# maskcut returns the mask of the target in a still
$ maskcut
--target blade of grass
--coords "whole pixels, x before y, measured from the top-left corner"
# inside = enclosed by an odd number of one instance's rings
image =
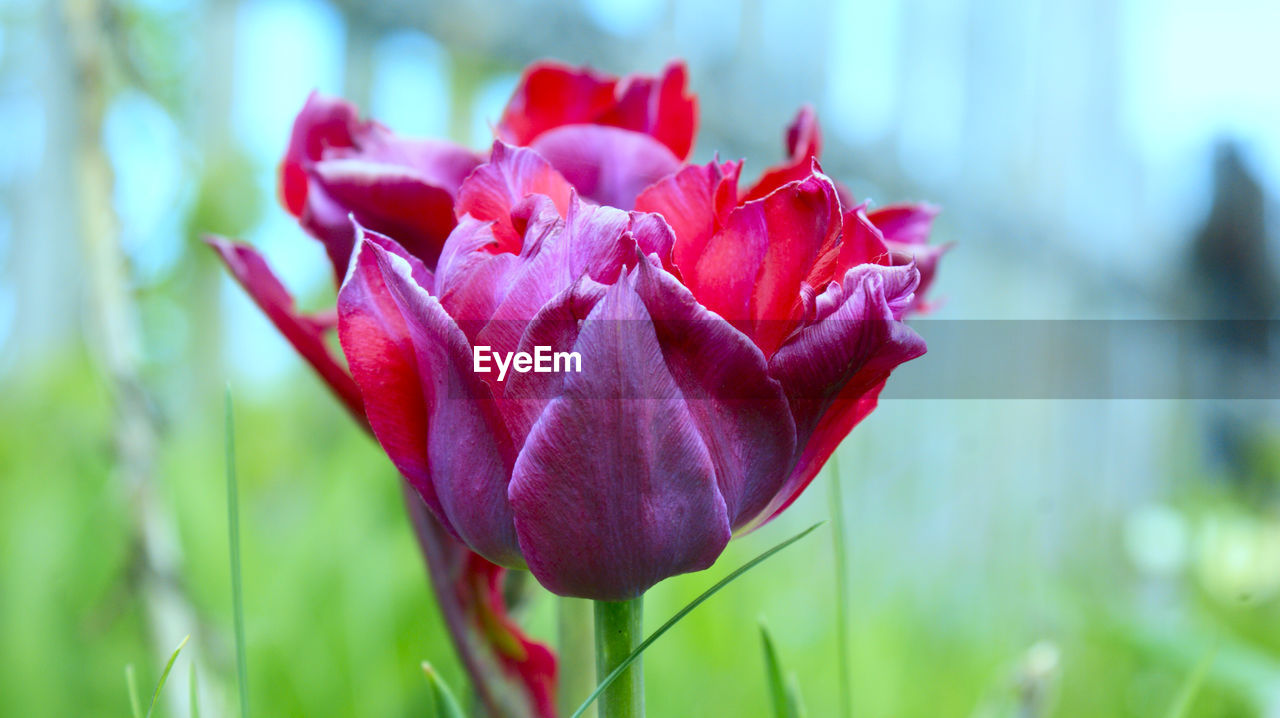
[[[787,690],[783,676],[781,667],[773,640],[765,622],[761,618],[759,626],[765,662],[766,676],[773,712],[774,718],[794,718],[788,709],[787,700]]]
[[[652,634],[638,645],[635,650],[609,673],[570,717],[579,718],[604,690],[612,683],[657,639],[699,605],[740,576],[775,554],[816,530],[823,522],[819,522],[790,538],[765,551],[734,571],[701,594],[675,614]]]
[[[132,663],[125,665],[125,677],[133,718],[142,718],[141,706],[138,694],[136,676],[134,667]]]
[[[1165,718],[1186,718],[1195,699],[1202,687],[1214,659],[1216,651],[1210,651],[1200,661],[1182,684],[1178,694],[1167,713]]]
[[[200,716],[198,697],[198,684],[196,664],[193,660],[190,667],[189,680],[189,712],[190,718],[199,718]]]
[[[435,704],[435,714],[437,718],[465,718],[465,715],[459,703],[442,678],[429,662],[423,661],[422,668],[431,687]]]
[[[787,704],[789,710],[794,718],[806,718],[806,713],[803,703],[801,699],[798,681],[794,672],[788,675],[788,679],[786,684]]]
[[[851,670],[849,651],[850,631],[848,623],[849,583],[846,535],[843,500],[837,448],[832,454],[827,466],[830,478],[829,511],[833,525],[832,533],[835,565],[835,611],[838,681],[840,704],[840,715],[846,718],[852,717]]]
[[[235,464],[233,407],[230,386],[225,391],[225,452],[227,493],[228,533],[230,548],[230,563],[238,690],[241,718],[249,718],[248,687],[241,571],[240,537],[237,478]]]
[[[160,693],[167,680],[167,678],[180,652],[190,639],[190,635],[186,635],[175,650],[174,650],[164,668],[153,693],[152,700],[145,715],[148,718],[152,715]]]

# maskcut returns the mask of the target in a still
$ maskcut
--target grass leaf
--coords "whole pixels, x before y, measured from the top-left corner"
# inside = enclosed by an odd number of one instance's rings
[[[774,643],[766,624],[762,619],[759,624],[765,663],[767,684],[773,709],[772,713],[775,718],[795,718],[788,709],[787,700],[787,690]]]
[[[806,713],[801,698],[798,681],[794,672],[789,674],[786,686],[787,705],[791,715],[795,718],[806,718]]]
[[[147,718],[152,715],[160,693],[167,680],[167,678],[180,652],[190,639],[190,635],[186,635],[171,655],[163,670],[155,688],[151,702],[146,713]]]
[[[196,664],[193,660],[190,667],[189,682],[189,712],[190,718],[199,718],[200,715],[198,697],[198,684]]]
[[[625,671],[654,642],[695,608],[730,583],[765,560],[814,531],[822,524],[820,522],[765,551],[734,571],[701,594],[675,614],[652,634],[643,641],[599,683],[595,689],[570,717],[579,718],[601,693]]]
[[[1214,659],[1216,651],[1210,651],[1199,662],[1183,683],[1175,700],[1166,714],[1166,718],[1185,718],[1189,715],[1190,709],[1203,684]]]
[[[435,703],[435,715],[439,718],[465,718],[465,715],[459,703],[442,678],[429,662],[424,661],[421,666],[431,687]]]
[[[833,525],[833,532],[835,592],[835,623],[837,650],[837,664],[840,705],[840,716],[850,718],[852,714],[850,635],[848,613],[850,596],[846,525],[844,518],[844,507],[837,449],[830,457],[827,468],[830,477],[829,512]]]
[[[230,388],[228,385],[225,395],[225,450],[228,522],[228,535],[230,547],[230,564],[238,689],[241,718],[249,718],[248,687],[243,604],[238,499],[238,491],[235,458],[233,408]]]
[[[136,675],[134,667],[132,663],[125,665],[125,677],[133,718],[142,718],[141,707],[137,687]]]

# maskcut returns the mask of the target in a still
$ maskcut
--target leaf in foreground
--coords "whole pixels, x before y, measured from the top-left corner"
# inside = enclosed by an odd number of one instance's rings
[[[787,700],[787,689],[775,646],[770,633],[765,623],[762,619],[759,625],[765,664],[767,684],[773,709],[772,713],[775,718],[794,718],[788,709]]]
[[[233,409],[230,388],[225,392],[225,449],[228,525],[228,535],[230,547],[230,562],[237,677],[241,718],[248,718],[249,712],[243,602],[242,591],[238,496],[238,488],[235,464]]]
[[[690,602],[642,642],[602,680],[596,688],[570,717],[579,718],[604,690],[622,674],[654,642],[699,605],[740,576],[775,554],[816,530],[823,522],[819,522],[790,538],[776,545],[757,556],[725,577]]]
[[[141,706],[138,694],[136,676],[134,667],[132,663],[125,665],[125,674],[126,682],[131,708],[133,718],[142,718]]]
[[[198,698],[198,683],[196,666],[193,660],[190,665],[189,684],[189,712],[190,718],[200,718]]]
[[[146,714],[147,718],[152,715],[160,693],[165,684],[175,662],[180,652],[190,639],[190,635],[186,635],[175,650],[174,650],[164,668],[153,693],[152,700]]]
[[[459,703],[442,678],[429,662],[423,661],[422,668],[432,689],[435,706],[435,715],[439,718],[465,718],[465,715]]]
[[[1214,652],[1212,651],[1203,657],[1184,682],[1174,702],[1167,713],[1165,718],[1186,718],[1195,699],[1201,689],[1214,658]]]

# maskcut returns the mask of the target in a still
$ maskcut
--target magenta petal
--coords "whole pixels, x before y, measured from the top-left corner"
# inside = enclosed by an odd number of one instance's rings
[[[952,244],[928,245],[932,222],[939,212],[936,207],[926,204],[901,204],[883,207],[868,213],[868,220],[881,232],[890,255],[889,263],[895,265],[909,264],[914,262],[920,273],[920,285],[916,293],[916,298],[911,308],[912,312],[928,312],[934,303],[927,300],[927,296],[936,275],[937,267],[942,256],[951,248]]]
[[[706,165],[690,165],[644,189],[636,200],[636,211],[659,213],[673,229],[676,239],[672,261],[678,268],[693,267],[708,241],[723,225],[729,213],[737,204],[737,183],[742,163],[725,163],[713,162]]]
[[[538,154],[528,149],[511,147],[499,141],[495,141],[488,162],[478,167],[463,184],[459,192],[455,210],[459,217],[468,214],[479,220],[493,222],[499,251],[516,252],[520,249],[524,228],[515,226],[512,220],[512,209],[531,193],[550,197],[562,216],[568,211],[571,185]]]
[[[779,380],[788,397],[795,420],[800,451],[796,468],[760,518],[767,520],[788,506],[806,487],[842,439],[873,408],[881,386],[895,367],[926,352],[923,340],[899,319],[911,302],[919,275],[913,266],[889,267],[862,265],[846,272],[842,284],[832,283],[817,301],[817,321],[806,327],[784,344],[770,360],[770,373]]]
[[[435,283],[434,273],[416,256],[412,254],[394,240],[380,233],[361,226],[357,222],[359,236],[376,245],[385,251],[398,257],[405,261],[410,269],[410,276],[415,283],[424,288],[434,287]]]
[[[700,306],[682,283],[665,271],[646,262],[639,264],[636,288],[654,322],[654,327],[667,366],[685,398],[687,406],[711,454],[720,491],[724,497],[732,527],[736,529],[759,513],[780,489],[791,465],[795,448],[795,424],[780,384],[770,376],[764,355],[749,338],[721,318]]]
[[[351,377],[332,355],[325,341],[325,334],[334,327],[332,322],[301,314],[295,308],[293,298],[275,276],[261,255],[250,246],[220,237],[211,236],[204,239],[220,256],[236,279],[282,335],[315,370],[356,419],[363,424],[365,420],[360,393]]]
[[[886,241],[912,245],[920,245],[927,244],[932,223],[939,211],[936,207],[926,204],[901,204],[882,207],[868,213],[869,219],[882,233]]]
[[[365,240],[339,293],[339,336],[353,375],[364,398],[366,412],[376,437],[394,463],[446,525],[479,554],[499,564],[516,567],[523,566],[505,493],[514,451],[485,383],[472,372],[470,346],[459,328],[429,293],[412,280],[410,264],[374,243]]]
[[[431,184],[412,168],[357,159],[332,159],[315,163],[313,170],[314,183],[319,186],[338,208],[353,215],[362,225],[396,238],[411,253],[419,257],[430,266],[434,266],[445,239],[456,224],[451,190]],[[348,222],[347,234],[352,233]]]
[[[802,313],[801,287],[821,258],[831,255],[841,231],[840,204],[833,184],[825,176],[812,171],[804,180],[788,184],[761,199],[747,202],[731,212],[722,229],[709,240],[693,265],[679,267],[686,284],[702,304],[750,335],[768,356],[789,334]]]
[[[505,283],[501,278],[518,264],[518,256],[509,253],[492,251],[497,245],[492,222],[481,221],[465,215],[445,244],[437,267],[434,291],[449,314],[465,326],[488,318],[501,300]]]
[[[814,110],[806,105],[798,113],[786,133],[786,141],[789,159],[782,164],[768,168],[744,196],[744,201],[761,198],[790,182],[804,179],[809,173],[812,162],[819,154],[821,149],[821,136]]]
[[[530,145],[566,178],[582,195],[598,203],[626,210],[632,209],[640,192],[654,182],[679,169],[680,163],[668,148],[648,135],[623,129],[598,125],[567,125],[543,133]]]
[[[404,484],[406,506],[420,547],[425,557],[437,605],[451,635],[460,660],[469,676],[477,698],[489,715],[516,718],[555,718],[554,700],[557,681],[556,657],[547,646],[530,639],[509,616],[501,588],[504,569],[472,552],[445,528],[412,488]]]
[[[574,348],[582,354],[582,372],[568,375],[564,393],[552,401],[534,426],[516,462],[510,492],[520,544],[531,570],[544,586],[557,594],[612,601],[632,599],[665,577],[710,566],[723,549],[731,534],[725,503],[716,485],[713,462],[674,380],[664,364],[662,352],[645,307],[626,278],[610,289],[587,318]]]
[[[834,269],[836,279],[843,277],[844,273],[856,266],[869,263],[891,265],[889,253],[882,233],[868,218],[865,212],[865,205],[861,205],[845,213],[843,219],[843,235]]]
[[[668,63],[660,77],[634,75],[618,78],[586,68],[576,68],[553,62],[538,62],[527,69],[503,113],[496,129],[501,138],[515,144],[526,145],[542,134],[557,127],[574,124],[600,124],[648,134],[666,146],[679,158],[687,157],[693,144],[697,121],[697,101],[687,91],[688,71],[682,62]]]
[[[476,340],[478,344],[492,346],[494,351],[507,352],[515,349],[527,323],[554,297],[585,276],[603,285],[616,282],[627,261],[634,261],[636,256],[635,243],[628,234],[631,218],[627,213],[611,207],[590,205],[573,197],[565,222],[526,238],[518,267],[509,273],[504,281],[505,296]],[[535,234],[535,225],[531,224],[529,234]]]
[[[582,323],[604,294],[606,287],[584,277],[546,303],[526,326],[515,349],[533,354],[539,346],[546,347],[548,352],[573,352]],[[566,372],[548,372],[510,373],[502,387],[499,404],[512,436],[523,441],[549,401],[563,393]]]
[[[312,92],[295,118],[288,146],[280,167],[280,190],[285,207],[292,215],[299,216],[303,213],[309,199],[308,174],[310,163],[321,159],[330,148],[351,148],[367,142],[375,134],[387,131],[373,121],[361,121],[354,106],[342,100]]]
[[[353,213],[364,226],[398,238],[410,252],[432,265],[454,222],[452,202],[458,187],[480,160],[474,153],[449,142],[399,137],[374,120],[360,120],[356,108],[347,102],[313,93],[295,119],[290,142],[280,169],[280,189],[285,206],[308,232],[324,243],[338,280],[345,272],[356,237],[348,218]]]

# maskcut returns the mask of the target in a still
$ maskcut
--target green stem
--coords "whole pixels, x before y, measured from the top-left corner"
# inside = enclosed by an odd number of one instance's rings
[[[569,715],[577,708],[582,697],[592,692],[596,686],[593,657],[593,627],[592,602],[585,599],[561,597],[557,600],[558,645],[559,672],[558,705],[560,715]],[[596,718],[596,711],[593,705],[583,714],[583,718]]]
[[[597,679],[602,681],[633,652],[642,639],[642,597],[628,601],[620,602],[595,601],[595,634]],[[638,659],[601,694],[598,701],[600,718],[643,718],[644,712],[643,679],[641,663]]]
[[[840,715],[844,718],[852,718],[852,692],[850,683],[852,679],[849,641],[851,640],[848,617],[849,587],[849,578],[844,507],[837,450],[832,453],[828,466],[831,483],[830,508],[833,527],[833,536],[835,563],[835,607],[838,683],[840,694]]]

